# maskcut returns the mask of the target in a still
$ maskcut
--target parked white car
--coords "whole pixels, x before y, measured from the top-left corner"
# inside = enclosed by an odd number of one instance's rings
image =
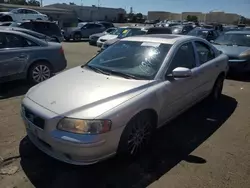
[[[78,165],[86,165],[95,163],[110,157],[118,153],[131,156],[139,154],[141,150],[145,149],[155,129],[162,126],[192,106],[208,96],[216,102],[221,95],[224,80],[228,67],[228,58],[205,40],[197,37],[176,35],[145,35],[140,36],[124,38],[97,55],[86,64],[63,72],[31,88],[22,101],[21,114],[25,124],[28,136],[33,143],[41,150],[52,157],[65,162]]]
[[[12,21],[19,22],[25,20],[42,20],[46,21],[48,20],[48,16],[37,11],[32,9],[20,8],[16,9],[14,9],[9,12],[1,12],[0,15],[0,21]]]

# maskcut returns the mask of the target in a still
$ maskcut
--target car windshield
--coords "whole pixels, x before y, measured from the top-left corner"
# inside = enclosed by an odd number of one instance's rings
[[[88,62],[87,67],[99,70],[101,73],[112,74],[128,78],[150,80],[154,78],[161,66],[166,56],[172,45],[170,44],[166,44],[150,42],[125,41],[124,41],[121,41],[111,46],[99,54]]]
[[[208,30],[204,30],[195,29],[191,30],[188,34],[188,35],[202,37],[206,37],[208,35],[209,31]]]
[[[225,34],[220,36],[212,43],[222,45],[227,45],[234,46],[232,45],[239,46],[245,46],[250,47],[250,32],[249,34],[233,33],[227,33]]]
[[[126,34],[130,29],[126,28],[116,28],[118,29],[111,33],[114,35],[118,35],[118,36],[122,34]]]

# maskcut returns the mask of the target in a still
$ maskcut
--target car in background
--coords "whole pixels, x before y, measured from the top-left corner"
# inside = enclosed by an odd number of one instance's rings
[[[14,22],[0,22],[0,26],[9,26]]]
[[[100,24],[104,26],[106,29],[110,28],[114,28],[115,27],[113,23],[105,21],[98,21],[94,23],[99,24]]]
[[[196,28],[192,30],[188,33],[187,34],[187,35],[200,37],[209,41],[214,40],[221,34],[216,30],[214,29],[197,28]]]
[[[21,32],[32,36],[37,38],[41,40],[43,40],[49,42],[56,42],[58,41],[54,39],[56,38],[52,38],[41,33],[40,33],[30,30],[17,27],[10,27],[4,26],[6,27],[1,26],[3,27],[0,27],[0,30],[7,30],[7,31],[9,30]]]
[[[246,31],[250,31],[250,27],[246,27],[242,30]]]
[[[11,21],[20,22],[26,20],[42,20],[46,21],[48,20],[48,16],[37,11],[32,9],[22,8],[18,8],[16,9],[12,9],[11,11],[7,12],[0,12],[0,21],[2,22]]]
[[[178,25],[170,27],[172,28],[172,33],[175,34],[179,34],[184,35],[188,33],[189,32],[194,29],[192,25],[189,24],[185,25]]]
[[[103,45],[101,46],[101,50],[103,50],[107,48],[115,43],[121,39],[131,36],[144,35],[147,33],[147,32],[144,27],[122,27],[118,29],[115,33],[115,35],[118,35],[112,39],[111,39],[104,41],[103,40]]]
[[[65,58],[63,49],[60,43],[51,42],[47,42],[39,39],[27,34],[21,32],[10,30],[0,30],[0,82],[5,82],[20,79],[26,79],[32,83],[39,83],[45,80],[50,78],[53,74],[61,71],[65,69],[67,65],[67,62]]]
[[[229,31],[231,32],[227,32],[223,35],[222,35],[212,42],[213,45],[219,50],[225,54],[228,55],[229,59],[229,64],[230,72],[241,73],[245,73],[249,74],[250,72],[250,31]]]
[[[16,27],[28,29],[36,32],[41,33],[49,37],[54,39],[54,40],[58,42],[62,42],[64,39],[64,38],[60,29],[56,23],[55,22],[47,21],[35,20],[37,21],[31,21],[15,22],[10,25],[12,27]]]
[[[89,44],[92,45],[97,45],[97,40],[101,37],[106,35],[111,34],[117,30],[117,29],[116,27],[112,27],[110,28],[109,28],[106,30],[104,32],[91,35],[90,34],[89,40]]]
[[[64,37],[66,41],[70,41],[68,40],[73,39],[75,41],[79,41],[83,38],[89,38],[89,36],[93,34],[100,33],[106,30],[106,26],[105,28],[102,24],[98,24],[93,22],[81,22],[83,23],[78,23],[78,26],[76,27],[65,28],[64,31]]]
[[[172,29],[169,27],[150,27],[152,28],[148,28],[146,34],[172,34]]]
[[[208,97],[214,102],[218,102],[222,92],[224,79],[226,74],[228,57],[220,52],[204,39],[190,36],[171,35],[145,36],[140,36],[124,38],[106,50],[96,56],[84,65],[65,71],[29,90],[22,101],[21,108],[21,115],[25,125],[28,137],[35,146],[48,155],[58,160],[75,165],[90,165],[101,161],[117,154],[133,157],[141,153],[150,142],[155,130],[163,126],[168,122],[204,99]]]

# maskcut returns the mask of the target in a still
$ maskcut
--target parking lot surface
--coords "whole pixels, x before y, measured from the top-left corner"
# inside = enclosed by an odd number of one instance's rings
[[[221,101],[216,104],[211,104],[206,101],[200,103],[158,131],[148,151],[132,161],[126,160],[116,157],[104,162],[90,166],[74,166],[57,161],[44,154],[34,147],[26,137],[25,129],[20,117],[19,109],[21,100],[23,96],[30,87],[24,81],[17,81],[0,85],[0,188],[11,187],[44,187],[90,187],[113,188],[141,187],[160,188],[182,188],[186,187],[199,188],[205,187],[228,188],[249,188],[250,182],[250,102],[249,98],[250,90],[250,83],[246,78],[239,80],[234,79],[226,79]],[[68,68],[74,67],[85,63],[97,53],[98,47],[89,46],[87,42],[71,42],[63,44],[64,49],[68,63]]]

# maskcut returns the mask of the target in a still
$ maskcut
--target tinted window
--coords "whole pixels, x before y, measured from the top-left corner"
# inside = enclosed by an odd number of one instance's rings
[[[116,43],[108,48],[98,55],[87,64],[90,66],[94,66],[99,68],[112,74],[112,71],[118,72],[120,73],[132,75],[138,78],[143,79],[153,79],[157,73],[163,62],[168,52],[172,45],[168,44],[164,44],[151,42],[145,42],[125,41],[121,41]]]
[[[28,14],[37,14],[37,12],[30,10],[26,9],[28,10],[25,10],[25,13]]]
[[[106,28],[113,27],[113,24],[109,23],[100,23]]]
[[[103,26],[99,24],[88,24],[87,27],[89,29],[99,28]]]
[[[195,42],[196,47],[199,58],[200,64],[203,64],[215,58],[215,54],[214,52],[209,46],[202,42],[197,42],[199,41]]]
[[[6,33],[5,35],[6,37],[6,48],[16,48],[23,47],[38,46],[35,43],[22,37],[18,35]]]
[[[171,73],[175,68],[179,67],[183,67],[191,69],[195,67],[196,67],[196,65],[194,51],[192,44],[193,43],[188,43],[184,44],[180,47],[179,48],[176,54],[175,54],[173,59],[167,72],[167,74]]]
[[[49,23],[49,28],[51,31],[52,32],[55,34],[61,34],[61,32],[58,26],[54,23]]]
[[[0,50],[2,48],[6,48],[7,43],[5,35],[2,33],[0,33]]]
[[[148,34],[172,34],[172,33],[171,29],[167,28],[150,28],[147,33]]]
[[[18,26],[21,28],[23,28],[32,30],[33,29],[32,24],[31,22],[25,22],[27,23],[22,23],[22,24]]]

